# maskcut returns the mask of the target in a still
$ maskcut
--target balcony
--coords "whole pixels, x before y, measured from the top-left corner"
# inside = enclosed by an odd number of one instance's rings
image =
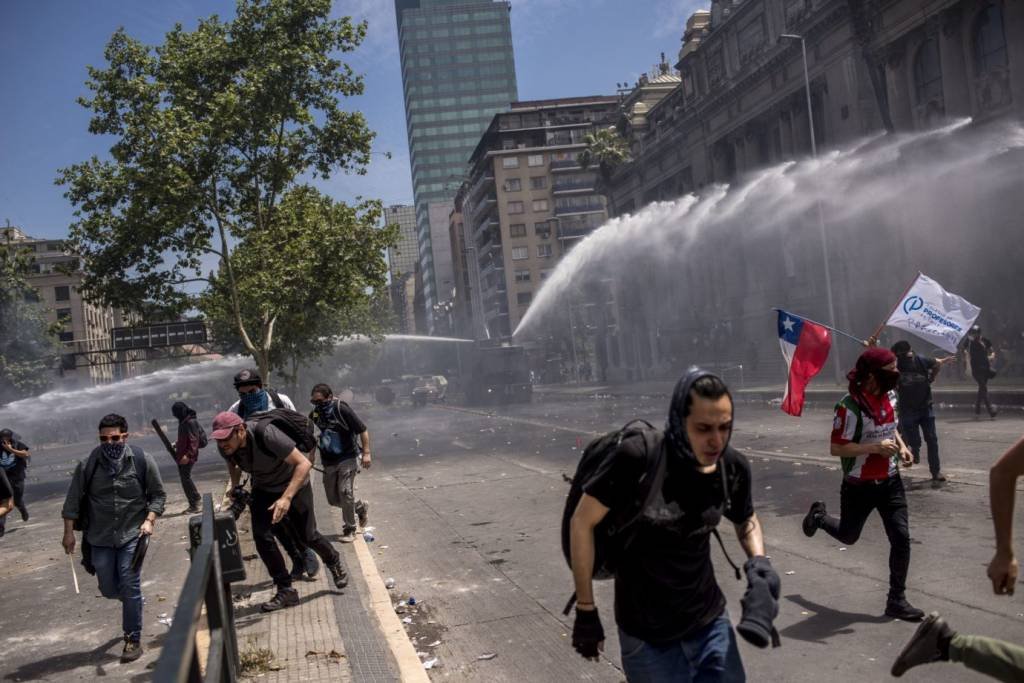
[[[488,240],[486,233],[500,229],[500,223],[495,217],[491,216],[480,223],[474,231],[474,241],[478,243],[484,242]]]
[[[567,202],[563,202],[556,201],[554,209],[555,216],[602,212],[605,208],[603,201],[597,197],[590,198],[576,198],[576,201]]]
[[[555,180],[552,184],[552,192],[555,194],[566,194],[580,192],[594,192],[597,177],[592,175],[588,177],[561,177]]]
[[[552,159],[550,162],[550,169],[553,171],[581,170],[582,168],[576,159]]]
[[[466,195],[466,202],[472,202],[479,193],[485,189],[493,189],[494,179],[493,173],[491,171],[487,171],[480,176],[472,185]]]
[[[557,232],[557,237],[559,240],[578,239],[588,235],[596,228],[585,225],[574,224],[565,226],[559,225]]]

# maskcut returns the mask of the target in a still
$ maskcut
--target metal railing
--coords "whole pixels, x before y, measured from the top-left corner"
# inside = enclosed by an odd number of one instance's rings
[[[239,666],[237,642],[230,588],[223,580],[218,542],[215,536],[213,499],[210,493],[203,497],[202,530],[201,542],[192,553],[191,565],[179,598],[177,607],[152,679],[156,683],[197,683],[201,681],[237,681]],[[209,633],[209,647],[204,672],[201,667],[196,639],[204,605]]]

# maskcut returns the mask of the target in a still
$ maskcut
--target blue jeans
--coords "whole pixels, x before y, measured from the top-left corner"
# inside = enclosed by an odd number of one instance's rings
[[[659,683],[663,682],[684,683],[743,683],[746,679],[734,632],[727,614],[723,614],[689,638],[664,645],[655,645],[631,636],[620,629],[619,634],[623,669],[629,683]]]
[[[927,414],[918,414],[900,415],[899,424],[899,429],[903,438],[914,456],[915,460],[920,460],[921,438],[922,432],[927,446],[927,457],[930,471],[933,477],[941,473],[938,444],[934,413],[930,408]]]
[[[143,612],[140,572],[130,570],[131,559],[138,541],[134,539],[120,548],[92,546],[92,560],[95,567],[100,591],[104,598],[119,599],[122,603],[122,625],[125,636],[130,640],[138,642],[141,636]]]

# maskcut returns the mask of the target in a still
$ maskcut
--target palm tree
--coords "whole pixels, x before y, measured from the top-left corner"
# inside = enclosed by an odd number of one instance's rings
[[[587,169],[596,163],[598,171],[598,181],[597,191],[605,196],[609,206],[609,215],[613,215],[610,187],[610,178],[617,167],[630,161],[629,149],[627,143],[619,134],[615,127],[609,127],[586,134],[583,140],[587,147],[578,156],[578,162],[582,168]]]

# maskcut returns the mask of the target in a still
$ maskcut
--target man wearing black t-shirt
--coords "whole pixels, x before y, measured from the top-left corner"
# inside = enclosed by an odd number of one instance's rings
[[[716,582],[710,555],[710,536],[723,516],[733,522],[740,542],[749,559],[746,566],[749,581],[771,585],[771,598],[766,591],[755,601],[765,618],[758,620],[763,647],[777,611],[779,581],[764,553],[762,530],[752,504],[750,467],[745,457],[728,446],[733,424],[732,401],[725,384],[716,376],[693,368],[676,386],[663,439],[654,440],[666,461],[662,487],[629,530],[632,535],[615,568],[615,618],[618,626],[624,672],[630,682],[671,680],[744,681],[745,676],[734,633],[725,609],[725,598]],[[571,521],[571,557],[578,602],[572,644],[585,658],[596,659],[605,637],[593,598],[594,528],[609,514],[634,506],[640,482],[646,471],[645,440],[631,436],[610,457],[610,466],[601,469],[583,487],[584,492]],[[750,590],[744,600],[744,637],[756,643],[747,622]]]
[[[263,425],[261,432],[259,420],[245,421],[234,412],[224,411],[215,416],[211,436],[217,443],[219,452],[226,461],[233,490],[238,485],[243,471],[252,476],[252,495],[250,506],[253,539],[258,553],[277,589],[276,594],[260,608],[268,612],[298,605],[298,593],[292,586],[292,577],[275,542],[273,527],[285,523],[302,543],[317,553],[327,567],[338,589],[346,588],[348,580],[340,555],[318,531],[313,504],[313,495],[308,476],[313,464],[297,447],[295,440],[272,423]]]
[[[955,355],[940,359],[933,358],[915,353],[907,340],[900,340],[890,348],[897,358],[897,368],[900,373],[897,408],[899,432],[912,453],[914,464],[920,463],[921,438],[922,432],[927,446],[927,458],[934,486],[940,485],[947,480],[941,472],[938,442],[932,396],[931,386],[944,364],[955,360]]]

